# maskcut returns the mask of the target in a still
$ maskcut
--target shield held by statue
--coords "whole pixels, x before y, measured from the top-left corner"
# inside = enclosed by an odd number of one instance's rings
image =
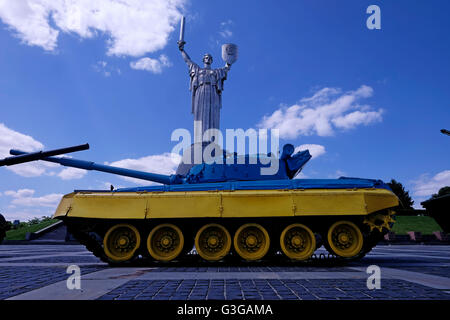
[[[232,64],[236,62],[238,57],[238,46],[234,44],[223,44],[222,47],[222,59],[227,63],[231,65]]]

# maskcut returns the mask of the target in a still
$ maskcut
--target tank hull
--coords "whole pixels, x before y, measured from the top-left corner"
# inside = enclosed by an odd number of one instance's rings
[[[387,189],[314,189],[312,190],[252,190],[218,191],[166,192],[89,192],[83,191],[65,195],[57,208],[54,217],[67,217],[109,219],[134,219],[139,220],[161,218],[199,218],[203,217],[218,218],[269,217],[312,216],[364,216],[380,210],[391,208],[398,205],[397,197]]]
[[[194,248],[203,260],[220,261],[232,257],[248,261],[273,260],[280,255],[288,260],[307,261],[322,243],[330,253],[342,259],[358,259],[368,253],[393,225],[393,208],[398,205],[398,198],[388,189],[367,186],[362,188],[319,188],[249,189],[241,187],[206,190],[182,190],[168,190],[163,187],[152,187],[142,190],[113,192],[107,191],[78,191],[65,195],[53,216],[64,221],[73,235],[91,251],[103,260],[115,265],[139,261],[185,261],[187,253]]]

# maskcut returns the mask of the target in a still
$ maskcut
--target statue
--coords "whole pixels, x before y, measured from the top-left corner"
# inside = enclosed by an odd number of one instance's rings
[[[216,69],[210,68],[213,61],[212,55],[208,53],[203,56],[204,67],[202,68],[192,61],[188,54],[184,50],[185,41],[184,40],[184,16],[181,21],[180,39],[177,43],[182,56],[189,68],[190,82],[190,90],[192,93],[192,112],[194,116],[194,143],[203,142],[204,133],[209,129],[219,129],[220,125],[220,110],[222,106],[222,99],[223,83],[227,78],[227,74],[230,69],[231,65],[237,59],[237,46],[230,44],[223,45],[222,55],[226,62],[225,67]],[[210,140],[207,137],[206,141]]]

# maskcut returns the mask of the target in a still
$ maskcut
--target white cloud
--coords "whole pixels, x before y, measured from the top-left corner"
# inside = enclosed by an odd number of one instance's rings
[[[125,159],[111,163],[110,165],[142,171],[166,174],[173,174],[181,160],[181,156],[176,154],[168,153],[148,156],[137,159]],[[85,170],[71,167],[62,169],[58,174],[50,170],[60,165],[41,161],[27,163],[6,167],[6,168],[22,176],[29,177],[34,177],[44,175],[50,176],[55,175],[64,180],[80,179],[86,175],[87,171]],[[29,136],[20,133],[10,129],[0,122],[0,159],[9,155],[9,150],[13,148],[20,149],[26,151],[35,151],[44,148],[43,144]],[[7,191],[3,192],[4,195],[11,196],[17,199],[27,199],[25,200],[17,200],[13,204],[24,203],[34,203],[37,201],[45,202],[51,199],[50,195],[38,198],[31,198],[35,190],[26,189],[22,189],[16,192],[14,191]],[[141,185],[147,185],[151,182],[125,177],[123,178]],[[52,195],[55,197],[61,195]]]
[[[230,38],[233,34],[231,30],[227,29],[224,30],[218,33],[224,38]]]
[[[0,123],[0,158],[10,157],[9,149],[17,149],[29,152],[35,151],[43,149],[44,145],[30,136],[15,131],[7,127],[2,123]],[[52,174],[47,170],[58,165],[51,163],[46,163],[42,161],[27,163],[5,167],[8,169],[19,175],[26,177],[33,177],[40,176],[44,174]]]
[[[82,38],[92,38],[98,36],[107,36],[108,49],[106,54],[120,56],[139,56],[161,50],[166,46],[170,34],[179,23],[182,9],[187,0],[51,0],[0,0],[0,19],[12,29],[15,34],[24,43],[31,46],[38,46],[47,51],[53,51],[57,48],[59,33],[75,34]]]
[[[113,73],[121,74],[121,70],[118,68],[111,66],[105,61],[98,61],[97,63],[93,65],[93,69],[97,72],[98,72],[102,74],[106,77],[110,77]]]
[[[231,30],[231,28],[234,23],[232,20],[226,20],[228,21],[221,22],[220,27],[221,31],[219,31],[219,34],[225,39],[231,38],[233,34],[233,33]]]
[[[20,133],[8,128],[2,123],[0,123],[0,157],[5,157],[9,156],[9,150],[15,147],[27,152],[31,151],[35,151],[43,148],[43,144],[30,136]]]
[[[49,6],[45,4],[45,1],[14,1],[2,0],[0,3],[0,19],[12,29],[16,32],[15,35],[22,40],[25,44],[39,46],[48,51],[55,50],[59,31],[51,28],[49,24],[50,10]]]
[[[63,180],[81,179],[82,178],[86,175],[87,171],[82,169],[74,168],[71,167],[64,169],[58,174],[58,178],[59,177]]]
[[[312,159],[316,158],[326,153],[325,147],[321,145],[313,144],[304,144],[295,148],[295,153],[300,151],[307,150],[308,150],[312,157]]]
[[[321,145],[315,144],[304,144],[295,148],[294,154],[300,151],[309,150],[309,152],[312,157],[311,159],[314,159],[326,153],[325,147]],[[301,172],[294,178],[299,179],[307,179],[309,176]]]
[[[17,174],[24,177],[36,177],[44,175],[49,176],[57,176],[64,180],[76,179],[80,179],[86,174],[85,170],[73,168],[67,168],[62,170],[58,174],[54,171],[55,167],[59,167],[59,164],[42,161],[35,161],[11,166],[6,166],[5,168],[12,171]],[[22,151],[32,152],[44,149],[44,145],[30,136],[18,132],[8,128],[4,124],[0,123],[0,158],[9,157],[9,149],[18,149]]]
[[[40,208],[38,209],[26,207],[18,209],[17,210],[15,206],[9,206],[11,207],[2,213],[7,221],[12,221],[17,220],[24,221],[28,221],[34,218],[40,218],[44,216],[52,216],[54,212],[53,209],[47,208]]]
[[[48,167],[52,167],[51,163],[47,163],[39,161],[40,162],[36,162],[20,164],[8,167],[7,168],[7,169],[12,171],[17,174],[24,177],[36,177],[41,176],[45,174],[47,174],[51,175],[51,173],[47,171]]]
[[[141,171],[154,173],[163,174],[167,175],[174,174],[178,165],[181,160],[181,156],[177,154],[169,153],[164,153],[164,154],[148,156],[136,159],[125,159],[106,164],[119,167]],[[141,185],[148,185],[152,184],[151,182],[144,180],[126,177],[121,177],[124,179],[135,183]]]
[[[21,189],[17,191],[15,191],[9,190],[4,192],[6,196],[9,196],[15,198],[31,197],[34,195],[35,191],[36,190],[28,189]]]
[[[382,116],[383,110],[373,111],[369,105],[361,105],[357,102],[362,99],[371,97],[373,94],[373,88],[363,85],[355,91],[351,91],[341,94],[341,90],[336,88],[324,88],[318,91],[311,97],[301,99],[299,103],[288,107],[282,107],[277,110],[268,116],[264,116],[262,121],[257,125],[262,128],[275,129],[280,129],[280,137],[289,139],[296,138],[301,135],[305,136],[316,134],[320,136],[329,136],[333,135],[336,129],[352,129],[359,125],[367,125],[376,122],[382,121]]]
[[[168,67],[172,66],[172,64],[169,60],[167,56],[163,55],[161,55],[158,59],[154,59],[147,57],[142,58],[136,61],[130,63],[130,67],[137,70],[143,70],[151,72],[156,74],[160,74],[162,71],[164,67]]]
[[[49,194],[44,196],[38,197],[29,197],[17,198],[13,199],[11,203],[15,205],[34,207],[56,207],[60,201],[63,195],[64,194],[58,194],[52,193],[54,194]]]
[[[373,122],[381,122],[382,118],[382,110],[377,111],[372,111],[366,112],[356,111],[336,118],[332,120],[333,124],[338,128],[346,129],[350,129],[360,124],[368,125]]]
[[[423,175],[417,180],[413,182],[414,187],[413,188],[413,195],[420,197],[428,197],[438,192],[441,187],[450,186],[450,170],[445,170],[431,177],[430,179],[429,175]]]
[[[20,189],[16,191],[9,190],[4,192],[5,195],[12,197],[11,205],[16,206],[36,207],[34,208],[42,207],[56,207],[63,195],[61,194],[49,194],[44,196],[38,197],[33,197],[35,193],[35,190],[29,189]]]

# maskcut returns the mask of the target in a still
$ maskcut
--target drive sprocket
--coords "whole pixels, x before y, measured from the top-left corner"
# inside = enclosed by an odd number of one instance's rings
[[[384,210],[386,211],[373,213],[365,217],[363,223],[369,227],[371,233],[375,230],[377,230],[381,233],[384,234],[390,231],[391,231],[392,227],[395,222],[395,212],[392,210]]]

